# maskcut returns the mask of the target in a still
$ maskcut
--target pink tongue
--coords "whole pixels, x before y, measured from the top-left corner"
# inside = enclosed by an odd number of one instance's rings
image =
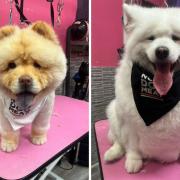
[[[153,80],[153,84],[155,88],[160,95],[161,96],[166,95],[170,89],[172,85],[173,81],[173,73],[171,71],[171,64],[169,63],[165,63],[167,64],[156,64],[156,69]]]

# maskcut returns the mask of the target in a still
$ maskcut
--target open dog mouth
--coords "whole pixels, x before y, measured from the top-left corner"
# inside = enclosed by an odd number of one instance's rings
[[[36,94],[28,91],[23,91],[25,92],[21,92],[15,95],[18,97],[19,96],[36,96]]]
[[[16,101],[17,103],[20,108],[26,108],[26,107],[31,105],[32,102],[36,95],[36,94],[33,93],[28,91],[26,91],[16,94],[16,98],[17,96]]]
[[[167,94],[171,87],[173,83],[173,77],[174,69],[176,65],[176,63],[174,63],[167,61],[168,62],[161,63],[157,63],[153,64],[155,71],[153,80],[153,84],[155,88],[160,95],[161,96],[163,96]]]

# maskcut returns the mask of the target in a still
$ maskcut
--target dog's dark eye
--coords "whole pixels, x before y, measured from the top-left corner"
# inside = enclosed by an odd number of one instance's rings
[[[34,62],[34,67],[39,69],[40,68],[42,67],[36,62]]]
[[[176,36],[177,35],[172,35],[172,40],[176,41],[180,41],[180,37]]]
[[[16,64],[12,62],[8,64],[8,68],[11,69],[12,69],[16,68]]]
[[[151,41],[155,40],[155,36],[150,36],[146,39]]]

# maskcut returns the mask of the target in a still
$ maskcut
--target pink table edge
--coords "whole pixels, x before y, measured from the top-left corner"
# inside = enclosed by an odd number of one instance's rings
[[[97,152],[98,160],[99,164],[99,168],[101,179],[104,180],[103,169],[101,161],[100,153],[100,149],[99,145],[98,140],[96,129],[97,122],[98,123],[104,121],[108,121],[106,120],[97,120],[94,124],[93,126],[94,130],[95,137],[95,141]]]
[[[42,170],[56,159],[67,150],[71,147],[73,146],[80,141],[87,135],[88,135],[89,132],[88,132],[84,134],[78,139],[75,140],[77,141],[75,141],[70,144],[65,148],[60,151],[56,154],[50,159],[43,164],[38,168],[26,176],[19,179],[15,179],[18,180],[27,180],[25,179],[29,178],[27,179],[32,178],[36,175],[42,171],[40,170]],[[7,179],[2,179],[5,180],[9,180]]]

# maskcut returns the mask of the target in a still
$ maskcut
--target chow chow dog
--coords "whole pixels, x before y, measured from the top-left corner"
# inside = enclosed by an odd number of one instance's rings
[[[49,127],[55,96],[55,89],[61,84],[65,77],[66,73],[66,59],[63,51],[58,41],[58,39],[52,27],[44,22],[39,21],[23,29],[16,26],[7,26],[0,28],[0,122],[1,144],[1,149],[6,152],[13,152],[18,146],[20,133],[20,129],[26,125],[32,123],[31,134],[31,140],[33,144],[44,144],[47,140],[47,132]]]
[[[106,151],[104,158],[107,162],[116,160],[120,158],[124,155],[126,156],[125,167],[128,173],[136,173],[142,168],[144,159],[154,159],[163,162],[172,162],[178,160],[180,153],[180,105],[179,101],[180,97],[180,67],[179,63],[180,51],[180,10],[177,8],[148,8],[125,4],[123,5],[124,13],[125,49],[124,57],[117,69],[115,80],[115,97],[109,105],[107,109],[107,113],[110,124],[108,138],[113,145]]]

